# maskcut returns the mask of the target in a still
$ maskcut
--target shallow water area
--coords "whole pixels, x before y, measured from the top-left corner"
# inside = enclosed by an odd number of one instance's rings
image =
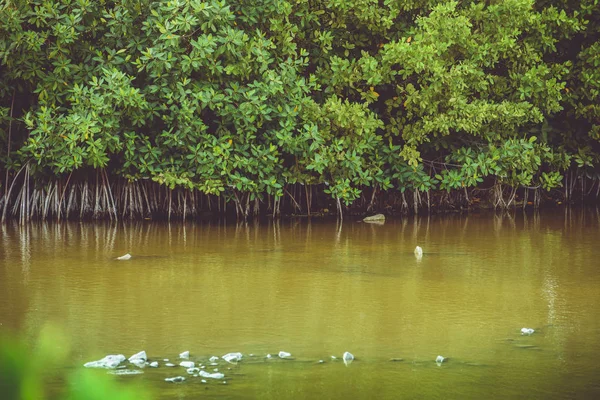
[[[132,382],[151,388],[157,399],[191,399],[200,397],[235,399],[461,398],[599,399],[600,393],[596,356],[600,349],[600,248],[597,244],[600,211],[559,209],[539,213],[479,214],[388,219],[383,225],[367,224],[348,216],[342,222],[297,220],[262,223],[177,224],[141,223],[46,223],[21,226],[10,223],[0,226],[0,329],[20,332],[32,343],[44,325],[51,323],[61,327],[66,337],[64,345],[72,350],[69,368],[116,353],[128,357],[144,349],[150,361],[159,361],[159,368],[143,367],[143,374],[116,376],[119,381]],[[166,367],[164,359],[179,365],[178,354],[189,349],[190,361],[225,374],[225,379],[205,379],[189,375],[183,366]],[[235,365],[221,359],[213,366],[208,358],[241,351],[243,359]],[[348,350],[356,357],[346,366],[341,355]],[[164,382],[165,377],[185,376],[184,383]],[[420,261],[413,252],[417,244],[424,249]],[[291,352],[290,360],[277,358],[279,351]],[[523,327],[536,330],[532,335],[520,334]],[[115,260],[129,252],[131,260]],[[448,358],[442,363],[434,362],[439,355]]]

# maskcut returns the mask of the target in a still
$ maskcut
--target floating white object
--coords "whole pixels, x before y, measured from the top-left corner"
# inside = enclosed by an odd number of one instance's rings
[[[235,364],[236,363],[242,359],[242,353],[238,352],[234,353],[229,353],[221,357],[223,359],[229,363]]]
[[[191,361],[181,361],[179,365],[185,368],[193,368],[195,367],[195,363]]]
[[[185,377],[179,376],[176,377],[168,378],[165,379],[166,382],[170,382],[177,383],[185,381]]]
[[[203,370],[201,370],[198,375],[204,378],[219,379],[223,379],[225,375],[222,373],[216,372],[218,373],[210,373]]]
[[[440,355],[438,355],[436,359],[436,363],[440,364],[444,362],[446,359],[446,358]]]
[[[207,383],[207,382],[204,378],[203,380],[202,378],[201,383]]]
[[[522,335],[530,335],[534,333],[535,331],[534,329],[530,328],[522,328],[521,331]]]
[[[118,257],[117,256],[117,260],[128,260],[132,258],[132,256],[128,253],[122,256]]]
[[[171,363],[166,363],[165,366],[170,367],[175,367],[175,364]]]
[[[122,355],[108,355],[100,360],[89,362],[84,364],[84,367],[89,368],[96,368],[115,369],[122,362],[126,360],[126,356]]]
[[[148,365],[151,367],[156,368],[159,366],[159,363],[156,361],[152,362]]]
[[[201,370],[198,368],[194,367],[193,368],[189,368],[185,371],[189,374],[192,375],[197,373]]]
[[[414,253],[417,259],[418,259],[422,258],[423,254],[423,251],[421,247],[420,246],[416,246]]]
[[[345,352],[342,357],[343,361],[346,366],[352,363],[354,359],[354,357],[351,353],[347,352]]]
[[[189,359],[190,353],[189,351],[185,351],[181,353],[180,352],[179,357],[181,359]]]
[[[291,353],[286,352],[284,351],[280,351],[278,354],[279,357],[282,358],[286,358],[291,357]]]
[[[210,357],[209,361],[211,362],[215,362],[219,360],[219,357],[215,356],[211,356],[213,357]]]
[[[268,359],[270,359],[272,357],[271,354],[267,354],[266,357]]]

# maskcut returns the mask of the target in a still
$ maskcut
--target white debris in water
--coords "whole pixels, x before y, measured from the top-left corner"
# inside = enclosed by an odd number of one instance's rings
[[[331,358],[332,360],[336,360],[338,358],[336,356],[332,355]]]
[[[204,378],[219,379],[223,379],[225,375],[222,373],[218,372],[214,373],[210,373],[203,370],[202,369],[199,373],[200,376]]]
[[[354,359],[354,357],[351,353],[347,352],[346,351],[343,355],[342,360],[343,358],[344,363],[346,366],[352,363]]]
[[[286,352],[284,351],[280,351],[278,354],[279,358],[286,358],[291,357],[291,353]]]
[[[324,360],[320,360],[317,362],[321,363],[324,363]]]
[[[117,256],[117,260],[128,260],[132,258],[132,256],[128,253],[122,256],[118,257]]]
[[[175,367],[175,364],[171,363],[166,363],[165,366],[170,367]]]
[[[443,363],[446,359],[446,358],[440,355],[438,355],[435,361],[439,364]]]
[[[180,352],[179,357],[181,359],[189,359],[190,355],[190,352],[189,351],[185,351],[181,353]]]
[[[185,371],[189,374],[192,375],[197,373],[201,370],[198,368],[189,368]]]
[[[534,333],[535,331],[534,329],[530,328],[522,328],[521,330],[521,334],[524,335],[530,335]]]
[[[416,246],[415,251],[414,249],[414,254],[418,262],[419,261],[422,259],[423,255],[423,251],[421,247],[420,246]]]
[[[219,360],[219,357],[217,356],[212,356],[211,358],[210,356],[209,362],[215,362]]]
[[[268,359],[270,359],[272,357],[271,354],[267,354],[266,357]]]
[[[165,379],[166,382],[170,382],[177,383],[185,381],[185,377],[179,376],[176,377],[168,378]]]
[[[169,359],[163,359],[164,362],[169,362]]]
[[[238,352],[234,353],[229,353],[221,357],[223,359],[229,363],[233,363],[234,364],[241,360],[242,358],[242,353]]]
[[[204,378],[203,380],[202,378],[201,383],[207,383],[207,382]]]
[[[121,354],[119,355],[106,355],[103,359],[86,363],[85,362],[84,367],[89,368],[96,368],[115,369],[122,362],[126,360],[126,357]]]
[[[159,366],[159,363],[156,361],[152,362],[148,365],[151,367],[156,368]]]
[[[193,368],[195,365],[195,363],[191,361],[183,361],[179,363],[179,365],[185,368]]]

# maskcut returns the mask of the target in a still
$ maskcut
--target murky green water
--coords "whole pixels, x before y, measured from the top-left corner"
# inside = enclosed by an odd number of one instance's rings
[[[136,381],[153,389],[159,399],[232,398],[297,399],[498,398],[564,399],[600,397],[598,355],[600,351],[600,214],[593,210],[568,211],[560,210],[534,215],[496,216],[492,214],[391,220],[380,226],[354,222],[347,218],[341,227],[334,222],[304,221],[241,225],[229,224],[52,224],[0,227],[0,328],[21,331],[31,341],[48,321],[63,327],[72,350],[73,366],[111,354],[131,355],[143,349],[161,364],[159,369],[146,368],[143,375],[117,377],[124,381]],[[165,383],[166,376],[187,375],[183,367],[165,368],[163,358],[176,362],[178,353],[189,349],[192,360],[206,362],[207,357],[240,351],[245,359],[237,365],[209,366],[225,373],[227,384],[190,377],[184,384]],[[357,358],[350,366],[330,359],[350,350]],[[282,350],[292,353],[296,360],[263,359]],[[426,252],[420,263],[412,253],[417,244]],[[523,326],[537,329],[532,336],[520,336]],[[434,361],[439,354],[450,359],[439,367]],[[113,260],[127,252],[134,256],[130,261]]]

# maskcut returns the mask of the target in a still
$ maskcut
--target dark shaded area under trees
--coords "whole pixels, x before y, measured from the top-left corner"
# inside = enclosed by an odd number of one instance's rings
[[[336,212],[413,212],[464,208],[480,201],[501,209],[529,203],[536,208],[543,201],[596,201],[600,190],[600,6],[597,0],[569,1],[386,1],[362,0],[266,1],[5,0],[0,3],[0,205],[2,219],[129,218],[160,217],[192,218],[207,212],[236,214],[241,218],[256,214]]]

